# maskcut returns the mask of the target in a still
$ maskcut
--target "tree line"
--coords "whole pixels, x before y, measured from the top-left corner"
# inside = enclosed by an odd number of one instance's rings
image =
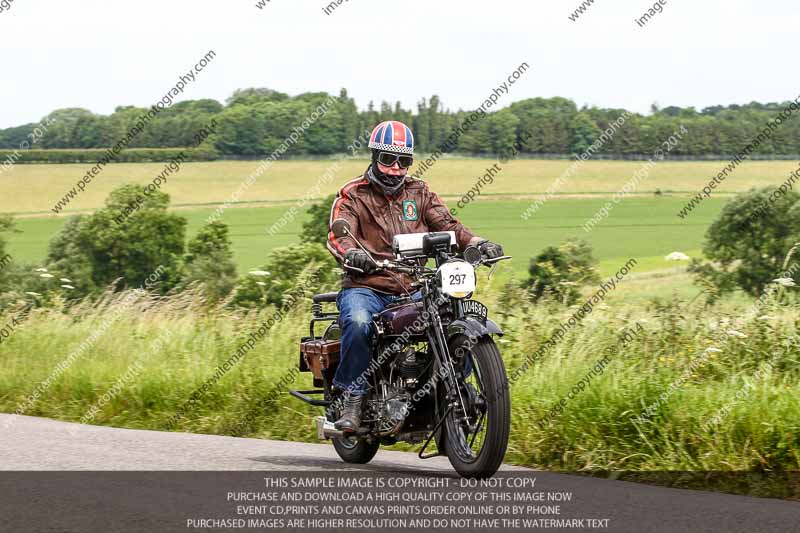
[[[346,152],[349,145],[380,121],[390,119],[403,121],[414,129],[418,150],[431,153],[447,144],[448,151],[473,154],[500,154],[514,151],[525,154],[579,154],[627,110],[577,106],[572,100],[560,97],[526,99],[486,115],[470,126],[454,145],[446,143],[451,132],[466,121],[472,110],[448,110],[437,95],[421,99],[414,110],[404,109],[400,103],[383,102],[377,107],[371,101],[365,110],[361,110],[343,88],[327,113],[308,128],[302,138],[287,151],[287,156],[321,156]],[[177,103],[161,112],[131,144],[130,148],[166,149],[190,146],[195,132],[213,120],[218,125],[201,148],[205,159],[220,157],[256,157],[273,152],[329,95],[323,92],[304,93],[294,97],[268,88],[239,89],[223,104],[210,98]],[[712,106],[698,111],[692,107],[653,107],[648,115],[632,113],[595,155],[617,157],[653,153],[677,127],[684,126],[689,133],[670,155],[689,157],[734,154],[750,142],[788,103],[752,103],[744,105]],[[111,115],[99,115],[82,108],[58,109],[44,118],[53,122],[35,147],[42,149],[102,149],[114,145],[134,124],[145,109],[132,106],[120,106]],[[793,114],[753,154],[764,157],[800,155],[800,120]],[[38,124],[28,124],[0,130],[0,149],[17,150]]]

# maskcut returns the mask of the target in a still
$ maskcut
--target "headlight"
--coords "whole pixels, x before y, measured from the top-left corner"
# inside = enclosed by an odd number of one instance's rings
[[[474,292],[476,285],[475,271],[473,266],[465,261],[459,260],[454,260],[446,263],[441,266],[438,271],[438,275],[441,283],[443,293],[455,298],[464,298]]]

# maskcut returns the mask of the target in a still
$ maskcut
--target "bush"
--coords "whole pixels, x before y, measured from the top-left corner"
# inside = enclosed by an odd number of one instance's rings
[[[47,261],[47,268],[63,273],[76,284],[76,295],[82,296],[116,283],[121,287],[139,287],[156,271],[160,272],[159,286],[162,293],[174,287],[180,279],[180,261],[184,252],[186,219],[167,212],[170,196],[159,191],[146,196],[141,194],[140,186],[128,184],[115,189],[106,200],[106,207],[90,215],[72,217],[50,244]],[[137,205],[136,211],[131,212],[131,205]]]
[[[194,282],[202,283],[204,293],[212,303],[222,299],[230,293],[236,283],[236,266],[233,260],[228,228],[223,222],[215,221],[204,226],[188,244],[187,248],[188,252],[184,259],[184,284],[188,285]]]
[[[13,261],[13,259],[6,251],[6,242],[2,235],[5,232],[13,231],[14,222],[12,217],[5,215],[0,215],[0,291],[5,287],[3,281],[6,275],[5,273]]]
[[[329,220],[331,213],[331,207],[337,195],[333,194],[325,198],[319,203],[313,204],[308,210],[309,220],[303,223],[302,227],[301,238],[304,242],[314,242],[326,246],[329,229]]]
[[[552,246],[548,247],[532,260],[529,269],[530,278],[523,285],[528,288],[530,296],[534,302],[546,296],[551,296],[566,304],[574,304],[580,297],[579,288],[584,285],[601,281],[596,269],[597,260],[593,257],[591,245],[587,242],[582,240],[569,240],[557,248]]]
[[[771,281],[782,274],[784,261],[794,245],[800,241],[800,194],[790,191],[775,198],[772,188],[761,188],[740,194],[724,206],[720,215],[708,229],[703,248],[704,255],[713,262],[693,261],[688,270],[696,275],[698,283],[712,289],[712,297],[738,288],[753,296],[759,296]],[[795,281],[800,281],[800,275],[795,275]]]
[[[266,263],[261,269],[252,271],[238,282],[233,302],[236,306],[258,308],[268,305],[280,305],[286,292],[297,284],[298,277],[304,273],[310,276],[318,275],[318,281],[311,290],[321,291],[337,287],[340,279],[338,265],[325,247],[316,243],[304,243],[276,249],[270,254]]]

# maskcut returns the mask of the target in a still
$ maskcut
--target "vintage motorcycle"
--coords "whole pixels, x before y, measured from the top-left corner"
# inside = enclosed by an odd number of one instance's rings
[[[397,442],[424,443],[419,453],[421,460],[445,454],[456,471],[464,477],[483,478],[492,476],[500,466],[507,448],[510,425],[510,401],[505,367],[492,335],[503,335],[502,330],[489,318],[486,306],[470,298],[476,287],[475,269],[480,265],[492,266],[510,256],[486,259],[476,247],[469,247],[457,256],[453,231],[396,235],[392,244],[396,261],[376,261],[380,269],[411,275],[413,282],[408,294],[373,317],[374,330],[372,360],[364,378],[369,385],[361,425],[357,432],[344,433],[335,428],[346,392],[332,386],[340,351],[338,312],[323,312],[323,303],[335,303],[338,292],[313,296],[310,336],[301,340],[300,370],[313,373],[314,390],[292,390],[289,394],[309,404],[326,408],[326,414],[317,418],[317,433],[321,440],[330,439],[340,458],[349,463],[367,463],[373,458],[381,444],[390,445]],[[350,236],[362,250],[370,254],[351,233],[347,221],[335,220],[331,229],[339,237]],[[320,337],[314,333],[317,323],[329,323]],[[436,443],[436,452],[425,453],[432,441]],[[435,268],[426,266],[430,258],[435,262]]]

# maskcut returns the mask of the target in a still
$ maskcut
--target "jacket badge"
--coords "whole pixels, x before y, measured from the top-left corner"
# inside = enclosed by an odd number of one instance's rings
[[[417,205],[415,200],[404,200],[402,204],[403,209],[404,219],[408,221],[414,221],[418,220],[418,210]]]

